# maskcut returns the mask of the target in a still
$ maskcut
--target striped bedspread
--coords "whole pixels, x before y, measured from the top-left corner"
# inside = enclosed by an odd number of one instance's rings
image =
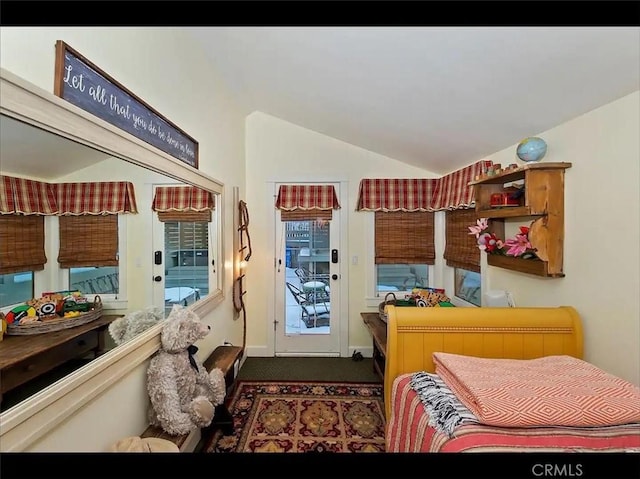
[[[445,433],[429,425],[430,419],[418,394],[411,386],[412,374],[404,374],[394,380],[391,398],[391,416],[387,419],[386,452],[616,452],[631,451],[640,452],[640,423],[622,425],[593,427],[501,427],[482,424],[463,424],[455,429],[452,437]]]
[[[496,359],[437,352],[433,354],[435,371],[466,407],[484,424],[503,427],[558,426],[588,427],[607,426],[640,422],[640,388],[625,380],[610,374],[590,363],[567,355],[547,356],[534,359]]]

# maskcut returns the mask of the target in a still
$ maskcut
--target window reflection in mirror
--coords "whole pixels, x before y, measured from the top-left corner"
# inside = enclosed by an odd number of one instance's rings
[[[116,267],[107,267],[92,266],[88,267],[73,267],[68,269],[69,273],[68,282],[70,286],[69,290],[76,290],[86,295],[91,294],[109,294],[117,296],[119,292],[119,269]]]
[[[173,304],[180,304],[187,306],[207,295],[209,291],[209,222],[171,221],[173,222],[164,222],[165,256],[165,315],[169,314]]]
[[[138,214],[118,214],[116,233],[117,265],[85,264],[64,268],[59,263],[60,217],[55,215],[44,216],[46,262],[43,271],[16,271],[0,275],[0,312],[6,313],[17,306],[48,291],[76,290],[91,298],[100,294],[105,315],[124,315],[152,308],[168,313],[173,304],[191,305],[220,289],[215,271],[216,256],[219,252],[219,213],[213,209],[206,220],[160,222],[151,207],[155,188],[162,185],[187,186],[178,180],[144,168],[5,116],[0,116],[0,175],[31,179],[45,183],[125,181],[134,183]],[[0,413],[96,358],[92,353],[70,359],[21,385],[11,389],[5,384],[1,389]],[[5,369],[3,350],[8,353],[16,336],[6,335],[0,343],[0,363]],[[162,264],[156,266],[153,253],[157,244],[163,244]],[[106,351],[119,345],[105,332]],[[213,203],[220,205],[220,194],[213,194]],[[162,294],[154,293],[158,285],[163,289]],[[160,282],[152,281],[159,273],[162,277]]]
[[[26,301],[34,296],[33,275],[33,271],[23,271],[23,272],[4,274],[0,274],[0,308],[15,304],[21,303]]]

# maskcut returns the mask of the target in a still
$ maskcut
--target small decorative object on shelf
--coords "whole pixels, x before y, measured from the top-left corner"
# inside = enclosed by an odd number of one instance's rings
[[[513,207],[522,206],[523,201],[524,189],[513,186],[505,188],[500,192],[492,193],[490,197],[490,207],[492,208]]]
[[[479,218],[475,225],[469,227],[471,235],[475,235],[480,250],[484,251],[488,254],[493,254],[520,257],[524,259],[533,259],[537,257],[528,237],[529,231],[529,226],[520,226],[520,232],[513,237],[504,241],[500,239],[493,233],[485,232],[489,227],[488,218]]]
[[[529,137],[522,140],[518,145],[516,151],[517,156],[523,161],[528,162],[536,162],[541,160],[545,155],[547,151],[547,144],[542,138],[536,137]]]

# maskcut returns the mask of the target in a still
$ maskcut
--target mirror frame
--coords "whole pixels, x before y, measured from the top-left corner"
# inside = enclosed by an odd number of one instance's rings
[[[120,129],[0,67],[0,114],[7,116],[161,174],[207,190],[219,195],[222,200],[215,207],[220,208],[217,235],[216,254],[219,264],[224,264],[224,184],[213,178],[193,168]],[[0,441],[2,452],[21,451],[25,449],[146,360],[160,348],[161,323],[94,360],[51,385],[0,414]],[[209,295],[188,307],[202,317],[224,301],[224,272],[220,271]]]

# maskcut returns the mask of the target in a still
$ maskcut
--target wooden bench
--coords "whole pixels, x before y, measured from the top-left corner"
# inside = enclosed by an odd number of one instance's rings
[[[229,398],[235,385],[235,381],[243,351],[241,347],[228,345],[223,345],[217,347],[203,363],[208,372],[217,367],[222,371],[225,377],[226,391],[226,398]],[[159,438],[170,441],[177,445],[181,452],[191,448],[191,444],[193,441],[194,432],[187,434],[177,436],[168,434],[159,427],[154,426],[150,426],[142,433],[141,437],[152,437]],[[232,417],[227,408],[227,400],[222,404],[216,406],[214,418],[210,426],[204,429],[211,431],[220,427],[227,436],[233,434],[233,424]],[[200,439],[198,436],[195,440],[196,444]]]

